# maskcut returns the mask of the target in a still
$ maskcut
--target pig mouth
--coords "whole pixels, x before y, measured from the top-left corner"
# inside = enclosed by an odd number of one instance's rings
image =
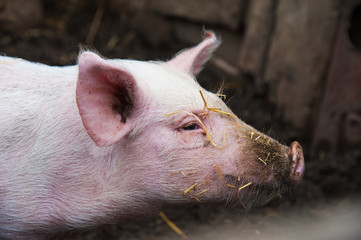
[[[228,196],[226,204],[228,206],[239,206],[240,203],[245,209],[256,206],[261,206],[274,199],[277,197],[282,197],[282,194],[288,189],[283,185],[276,185],[268,183],[262,183],[247,179],[240,179],[231,175],[225,175],[225,180],[231,184],[224,184],[226,185],[223,189],[221,194],[224,196]],[[233,185],[233,188],[228,187]]]

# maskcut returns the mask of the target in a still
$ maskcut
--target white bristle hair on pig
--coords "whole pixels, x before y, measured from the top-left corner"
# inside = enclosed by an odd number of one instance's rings
[[[0,239],[46,239],[67,231],[87,229],[156,212],[168,205],[212,202],[219,203],[234,202],[244,206],[263,204],[299,182],[304,172],[304,159],[301,146],[295,141],[288,148],[238,119],[218,96],[202,88],[195,78],[220,43],[213,32],[206,31],[202,42],[191,48],[182,51],[168,62],[148,62],[132,60],[105,59],[90,51],[81,51],[77,65],[60,67],[49,66],[11,57],[0,56]]]

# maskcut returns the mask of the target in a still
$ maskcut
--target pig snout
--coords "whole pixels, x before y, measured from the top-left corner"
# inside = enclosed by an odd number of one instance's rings
[[[243,172],[241,168],[236,169],[241,175],[241,181],[236,182],[236,177],[233,177],[232,183],[238,188],[237,197],[241,200],[241,204],[254,205],[252,204],[261,205],[280,195],[286,190],[295,186],[301,181],[305,167],[303,152],[301,145],[295,141],[288,146],[283,145],[277,141],[259,133],[255,132],[246,149],[248,150],[242,150],[250,157],[239,161],[248,163],[243,166]],[[256,195],[257,197],[258,201],[254,200]]]
[[[241,159],[239,163],[243,166],[238,167],[238,172],[241,172],[244,178],[256,184],[265,184],[274,187],[290,187],[294,186],[300,182],[302,178],[305,166],[303,152],[301,145],[296,141],[292,142],[288,147],[271,138],[259,132],[252,128],[244,127],[238,134],[246,143],[242,148]]]
[[[293,186],[299,183],[303,175],[304,169],[305,168],[303,152],[302,148],[298,142],[294,141],[290,145],[288,154],[290,162],[290,169],[289,186]]]

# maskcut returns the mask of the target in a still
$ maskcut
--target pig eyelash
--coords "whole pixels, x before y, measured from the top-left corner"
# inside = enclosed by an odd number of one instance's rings
[[[197,123],[193,122],[182,126],[183,127],[178,128],[178,130],[187,131],[192,131],[200,129],[202,129]]]

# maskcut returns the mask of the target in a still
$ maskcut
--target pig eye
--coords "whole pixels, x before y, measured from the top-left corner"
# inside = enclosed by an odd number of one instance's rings
[[[191,123],[186,125],[182,127],[181,126],[181,130],[186,131],[190,131],[198,129],[199,127],[197,123]]]

